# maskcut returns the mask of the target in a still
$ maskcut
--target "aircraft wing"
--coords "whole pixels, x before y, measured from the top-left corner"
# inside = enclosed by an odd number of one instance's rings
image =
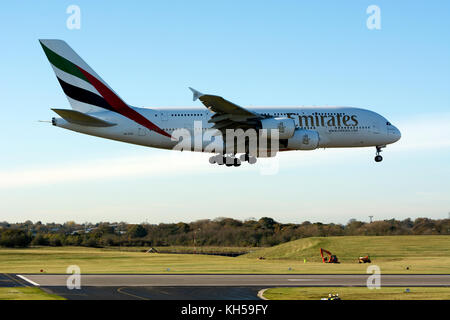
[[[253,112],[235,104],[219,96],[204,94],[192,88],[188,88],[193,92],[193,101],[199,99],[210,111],[214,113],[209,122],[214,124],[213,128],[223,131],[223,132],[227,129],[236,129],[240,128],[244,130],[251,128],[256,128],[260,125],[260,120],[265,118],[263,115]]]

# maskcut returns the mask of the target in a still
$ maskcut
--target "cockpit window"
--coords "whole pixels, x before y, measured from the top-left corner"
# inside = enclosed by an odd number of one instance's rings
[[[390,126],[392,124],[390,122],[386,122],[386,125]]]

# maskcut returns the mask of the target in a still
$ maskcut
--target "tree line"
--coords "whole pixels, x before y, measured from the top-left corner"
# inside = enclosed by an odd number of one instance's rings
[[[269,217],[264,217],[258,220],[254,219],[243,221],[230,218],[217,218],[213,220],[206,219],[188,223],[130,224],[124,222],[116,223],[103,222],[94,224],[90,223],[79,224],[72,221],[61,224],[26,221],[22,223],[0,222],[0,246],[9,247],[48,246],[80,246],[95,247],[118,246],[149,246],[153,247],[172,246],[213,246],[258,247],[271,246],[306,237],[349,236],[365,235],[372,236],[395,235],[450,235],[450,219],[437,220],[425,218],[398,220],[393,219],[389,220],[376,221],[369,223],[352,219],[345,224],[303,222],[298,224],[290,223],[280,223]]]

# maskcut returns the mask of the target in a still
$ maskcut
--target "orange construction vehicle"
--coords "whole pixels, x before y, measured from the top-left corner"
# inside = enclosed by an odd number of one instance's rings
[[[320,253],[322,260],[323,263],[339,263],[338,259],[336,255],[332,255],[329,251],[322,248],[320,248]],[[325,256],[324,255],[325,252],[328,256],[329,257]]]
[[[358,260],[359,263],[371,263],[371,260],[369,256],[365,256],[365,257],[360,256]]]

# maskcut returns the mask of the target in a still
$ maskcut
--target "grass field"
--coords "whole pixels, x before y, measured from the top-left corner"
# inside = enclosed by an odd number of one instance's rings
[[[355,236],[353,237],[316,237],[301,239],[265,249],[245,255],[246,258],[264,257],[265,259],[289,262],[307,260],[306,266],[310,263],[318,263],[317,272],[322,273],[326,270],[339,273],[344,270],[360,272],[368,266],[358,265],[357,260],[359,256],[370,255],[373,264],[380,266],[382,271],[388,273],[450,273],[450,236]],[[320,247],[326,249],[337,255],[341,264],[337,265],[322,264],[319,251]]]
[[[78,265],[83,273],[271,273],[300,272],[300,267],[304,267],[302,262],[296,262],[287,264],[283,261],[275,261],[218,256],[185,254],[173,254],[147,253],[132,251],[122,251],[110,249],[101,249],[78,247],[64,247],[54,248],[42,247],[40,248],[14,249],[0,249],[0,273],[39,273],[41,269],[48,273],[65,273],[68,265]]]
[[[103,249],[79,247],[42,247],[22,249],[0,249],[0,273],[39,273],[41,269],[48,273],[65,273],[68,265],[78,265],[83,273],[323,273],[366,273],[367,264],[358,264],[356,259],[360,255],[370,254],[373,263],[379,266],[383,273],[450,273],[450,236],[404,236],[382,237],[359,237],[307,238],[260,250],[235,258],[219,256],[184,254],[151,254],[143,252],[143,248],[107,248]],[[326,248],[339,257],[341,264],[326,264],[320,263],[319,247]]]
[[[363,287],[332,287],[328,288],[324,287],[292,287],[288,288],[272,288],[265,291],[263,295],[265,299],[274,300],[319,300],[328,297],[328,294],[339,294],[339,297],[343,300],[450,300],[450,288],[438,288],[412,287],[408,288],[411,292],[405,293],[406,288],[398,287],[393,288],[389,287],[385,287],[380,289],[370,289]]]
[[[232,253],[246,253],[255,252],[263,248],[243,247],[235,247],[203,246],[196,246],[198,247],[190,246],[165,246],[163,247],[152,247],[160,253],[182,253],[213,254],[217,254],[226,255]],[[117,251],[146,252],[150,247],[107,247],[103,249],[107,249]]]
[[[0,286],[0,300],[65,300],[65,299],[56,295],[49,294],[45,292],[39,288],[33,287],[15,287],[1,288]]]

